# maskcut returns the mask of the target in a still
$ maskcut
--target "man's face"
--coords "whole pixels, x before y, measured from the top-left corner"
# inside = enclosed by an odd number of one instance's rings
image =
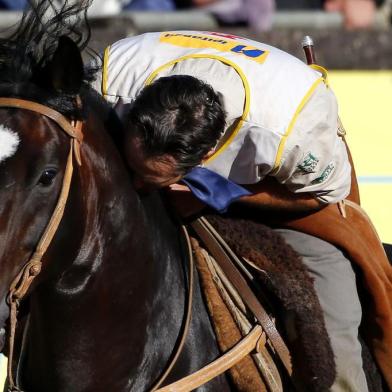
[[[134,185],[137,190],[151,190],[165,187],[178,182],[181,178],[176,169],[176,161],[172,156],[167,154],[157,157],[146,157],[144,153],[140,139],[136,137],[127,139],[126,150],[126,158],[129,165],[134,173]]]

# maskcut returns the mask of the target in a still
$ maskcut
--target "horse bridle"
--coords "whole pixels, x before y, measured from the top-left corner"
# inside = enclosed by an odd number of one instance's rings
[[[7,299],[10,307],[10,318],[9,347],[7,373],[9,386],[8,387],[9,392],[21,392],[14,380],[12,367],[13,361],[15,333],[16,329],[18,308],[21,301],[26,294],[33,281],[39,274],[42,268],[42,259],[50,244],[55,234],[62,219],[69,193],[73,170],[73,156],[80,167],[81,163],[80,146],[83,140],[82,127],[83,123],[80,121],[75,121],[71,124],[68,119],[60,113],[53,109],[38,103],[17,98],[0,98],[0,107],[23,109],[38,113],[47,117],[56,123],[70,138],[70,147],[62,185],[59,197],[56,206],[32,256],[12,282],[10,288]],[[78,98],[77,105],[80,102]]]
[[[17,315],[20,302],[26,294],[34,279],[40,274],[42,267],[42,259],[50,244],[55,234],[62,219],[69,193],[73,171],[73,156],[80,167],[82,163],[81,160],[80,147],[83,140],[82,125],[84,124],[80,121],[75,121],[71,123],[65,116],[53,109],[41,104],[35,102],[17,98],[0,98],[0,107],[23,109],[44,115],[56,123],[70,138],[70,147],[61,190],[56,206],[32,256],[11,283],[7,299],[10,309],[10,321],[8,363],[7,367],[8,387],[8,392],[22,392],[18,387],[13,375],[13,361],[15,334],[17,322]],[[184,227],[183,227],[190,252],[189,257],[189,288],[188,301],[185,320],[182,335],[178,346],[172,359],[163,374],[159,377],[152,390],[157,390],[167,377],[174,366],[183,348],[190,325],[192,303],[193,281],[193,258],[191,252],[189,237]],[[79,96],[76,102],[78,106],[82,105]]]
[[[14,344],[19,304],[26,294],[34,279],[40,274],[42,267],[42,259],[48,248],[57,230],[62,219],[69,193],[73,171],[73,156],[79,166],[82,166],[80,148],[83,138],[82,128],[84,122],[78,121],[70,122],[65,116],[53,109],[38,103],[17,98],[0,98],[0,107],[23,109],[44,115],[56,123],[70,138],[70,147],[61,190],[55,209],[44,231],[32,256],[12,282],[10,288],[7,299],[10,307],[10,318],[9,347],[7,372],[9,392],[22,392],[15,382],[13,375],[13,364]],[[184,346],[189,329],[191,316],[193,285],[193,272],[194,268],[192,252],[189,237],[184,226],[183,227],[189,250],[189,284],[188,301],[183,329],[179,343],[172,359],[164,372],[155,384],[151,391],[179,391],[189,391],[207,382],[227,370],[256,348],[262,334],[262,328],[258,325],[231,350],[213,362],[196,372],[174,383],[160,389],[160,387],[174,366]],[[286,366],[291,374],[291,365],[285,359]],[[81,105],[79,96],[76,104]],[[287,358],[288,353],[284,353],[283,358]],[[280,343],[276,346],[281,347]],[[265,327],[264,323],[260,323]]]

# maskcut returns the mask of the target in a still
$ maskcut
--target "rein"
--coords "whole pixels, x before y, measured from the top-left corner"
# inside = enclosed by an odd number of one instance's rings
[[[35,112],[43,115],[54,121],[64,132],[70,136],[70,148],[61,190],[56,206],[50,219],[40,239],[35,251],[30,259],[23,267],[11,284],[7,299],[10,307],[10,323],[8,363],[7,367],[8,387],[8,392],[21,392],[14,380],[12,367],[13,363],[14,345],[18,309],[21,301],[23,299],[36,276],[38,276],[42,268],[42,259],[48,248],[57,230],[62,218],[69,193],[73,170],[73,156],[80,167],[81,165],[80,146],[83,140],[82,129],[83,122],[77,121],[71,124],[64,116],[55,110],[37,103],[17,98],[0,98],[0,107],[5,107],[23,109]]]
[[[207,219],[202,217],[193,221],[190,225],[197,235],[202,241],[207,249],[215,259],[237,291],[240,297],[246,305],[257,321],[256,325],[233,347],[217,359],[195,372],[171,384],[156,390],[156,392],[185,392],[192,391],[228,370],[242,360],[244,357],[253,352],[258,353],[262,351],[263,341],[263,334],[265,333],[273,349],[279,358],[288,375],[292,376],[292,367],[290,354],[288,349],[276,328],[275,324],[248,285],[239,270],[241,263],[225,242],[213,228],[209,223]],[[281,390],[270,385],[269,391],[273,392]]]

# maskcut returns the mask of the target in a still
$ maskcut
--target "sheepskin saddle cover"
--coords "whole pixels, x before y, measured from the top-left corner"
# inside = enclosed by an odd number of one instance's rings
[[[264,272],[252,271],[262,291],[262,299],[258,293],[259,299],[276,321],[277,326],[290,351],[293,369],[292,379],[296,385],[301,385],[301,390],[312,391],[328,391],[335,378],[335,366],[333,354],[324,322],[322,311],[310,277],[298,254],[276,233],[268,227],[252,221],[215,215],[207,215],[207,219],[238,257],[248,259]],[[205,265],[197,261],[198,270],[206,301],[221,350],[225,352],[237,343],[242,338],[228,310],[222,304],[218,291],[212,288],[213,280],[207,277]],[[252,363],[251,357],[247,357],[232,370],[230,374],[238,390],[248,392],[270,390],[264,384]]]

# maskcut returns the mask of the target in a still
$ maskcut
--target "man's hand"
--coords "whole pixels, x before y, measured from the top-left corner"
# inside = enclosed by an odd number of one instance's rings
[[[205,208],[205,204],[204,204],[194,196],[190,190],[186,185],[175,183],[176,184],[169,185],[166,189],[169,199],[174,208],[178,213],[181,217],[186,218],[199,213]]]

